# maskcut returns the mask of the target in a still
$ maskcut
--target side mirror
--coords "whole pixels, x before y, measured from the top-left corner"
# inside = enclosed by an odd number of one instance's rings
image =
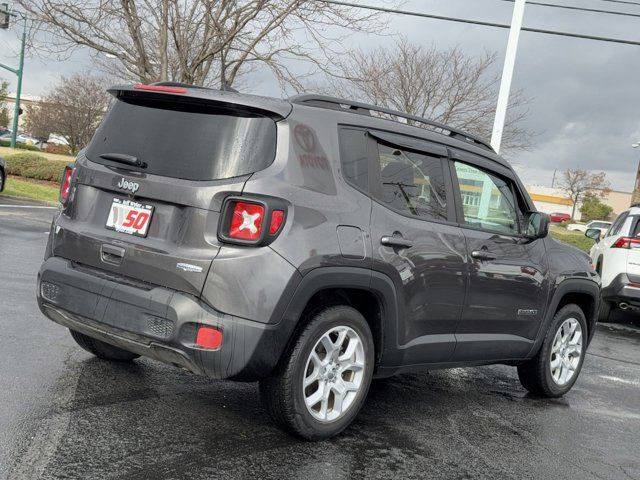
[[[550,217],[545,213],[533,211],[535,212],[528,212],[525,216],[525,236],[531,239],[537,239],[546,237],[549,232]]]
[[[599,242],[601,238],[602,233],[600,229],[594,228],[590,228],[585,231],[585,236],[595,241],[595,242]]]

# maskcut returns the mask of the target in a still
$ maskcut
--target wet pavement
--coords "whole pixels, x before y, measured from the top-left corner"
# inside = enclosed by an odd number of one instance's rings
[[[75,345],[67,331],[44,318],[35,304],[35,277],[42,255],[53,210],[0,206],[0,478],[90,479],[94,478],[177,479],[218,478],[397,478],[485,478],[640,479],[640,320],[629,314],[617,318],[621,323],[600,325],[575,388],[561,400],[543,400],[528,396],[519,384],[515,368],[499,366],[427,372],[374,381],[366,405],[352,426],[340,437],[317,444],[298,441],[274,427],[258,401],[257,385],[209,380],[144,358],[129,364],[113,364],[95,359]],[[0,205],[17,204],[0,195]]]

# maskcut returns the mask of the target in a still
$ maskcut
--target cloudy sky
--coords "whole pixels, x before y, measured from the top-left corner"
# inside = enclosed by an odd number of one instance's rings
[[[640,149],[632,149],[631,144],[640,140],[640,47],[523,32],[520,41],[513,86],[533,98],[526,126],[538,133],[531,150],[509,157],[527,184],[550,185],[554,170],[562,171],[568,168],[581,168],[606,171],[613,188],[628,191],[632,189],[640,156]],[[497,52],[501,63],[504,56],[508,34],[507,30],[389,14],[389,34],[402,33],[412,41],[427,47],[434,45],[444,48],[458,46],[469,55],[480,55],[486,50]],[[634,18],[565,10],[534,5],[527,5],[524,26],[629,39],[640,41],[640,17]],[[502,23],[510,23],[513,4],[504,0],[406,0],[402,9]],[[61,75],[92,68],[87,53],[80,52],[63,61],[31,57],[27,59],[23,92],[39,96]],[[640,14],[640,7],[597,0],[548,0],[546,2],[621,11]],[[0,31],[0,62],[12,65],[16,64],[17,42],[13,31]],[[280,96],[277,83],[259,71],[250,92]],[[394,41],[391,37],[353,35],[348,46],[352,48],[367,48]],[[360,3],[384,6],[385,0],[360,0]],[[0,75],[13,82],[12,74]]]

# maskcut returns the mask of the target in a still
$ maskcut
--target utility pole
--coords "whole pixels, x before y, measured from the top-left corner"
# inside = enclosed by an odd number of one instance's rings
[[[636,176],[636,180],[634,186],[633,193],[632,191],[631,205],[635,205],[640,203],[640,164],[639,164]],[[640,147],[640,142],[632,144],[632,148],[636,148]]]
[[[491,147],[499,154],[501,145],[512,81],[520,32],[522,27],[526,0],[515,0],[504,64],[499,93],[491,141]]]
[[[19,116],[21,111],[20,106],[23,74],[27,27],[27,18],[25,14],[18,12],[9,11],[8,4],[3,3],[0,8],[0,12],[4,17],[0,24],[0,28],[5,29],[9,28],[10,21],[10,17],[20,17],[23,21],[23,29],[21,41],[21,46],[19,62],[19,67],[16,69],[0,63],[0,68],[3,68],[13,73],[17,76],[17,83],[13,121],[11,141],[11,148],[15,148],[18,131],[18,126]]]

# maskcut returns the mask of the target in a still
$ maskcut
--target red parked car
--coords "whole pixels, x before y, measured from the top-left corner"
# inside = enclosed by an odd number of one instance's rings
[[[550,214],[550,218],[551,222],[558,223],[566,221],[569,221],[571,218],[569,214],[556,212]]]

